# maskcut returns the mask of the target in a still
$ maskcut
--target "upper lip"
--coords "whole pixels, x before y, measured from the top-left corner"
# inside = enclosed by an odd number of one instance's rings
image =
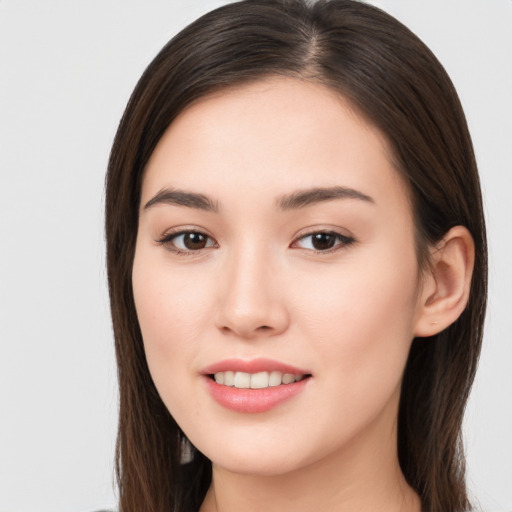
[[[248,373],[256,373],[266,371],[278,371],[284,374],[305,375],[312,373],[307,370],[298,368],[288,364],[275,360],[265,358],[261,358],[246,360],[233,358],[219,361],[208,366],[201,371],[202,374],[207,375],[228,371],[236,371]]]

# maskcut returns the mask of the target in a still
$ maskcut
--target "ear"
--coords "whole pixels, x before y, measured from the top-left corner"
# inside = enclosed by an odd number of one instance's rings
[[[432,248],[430,259],[430,268],[425,271],[414,329],[414,337],[427,337],[437,334],[456,321],[465,308],[468,301],[474,262],[474,241],[468,229],[462,226],[455,226],[447,232],[441,241]]]

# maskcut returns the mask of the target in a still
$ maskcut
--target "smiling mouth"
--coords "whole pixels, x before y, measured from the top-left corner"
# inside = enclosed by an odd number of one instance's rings
[[[279,371],[249,373],[238,371],[223,371],[208,375],[210,379],[214,380],[218,384],[228,387],[232,387],[240,389],[262,389],[284,385],[289,385],[312,376],[309,374],[299,374],[283,373]]]

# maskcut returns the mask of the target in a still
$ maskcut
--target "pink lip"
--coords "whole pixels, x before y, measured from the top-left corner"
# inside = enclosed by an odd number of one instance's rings
[[[287,364],[274,360],[263,358],[258,358],[247,361],[239,359],[229,359],[223,360],[208,366],[200,372],[204,375],[211,375],[219,372],[232,371],[237,371],[249,373],[256,373],[266,371],[278,371],[282,373],[287,373],[295,375],[304,375],[312,373],[307,370],[297,368]]]
[[[294,383],[259,389],[241,389],[222,385],[215,382],[209,376],[215,373],[229,371],[252,373],[278,371],[284,374],[289,373],[295,375],[311,375],[309,371],[300,369],[274,360],[261,358],[248,361],[237,359],[224,360],[207,367],[201,372],[208,390],[213,399],[222,406],[231,410],[242,413],[259,413],[268,411],[295,396],[305,389],[311,378],[306,378]]]
[[[311,379],[306,378],[294,383],[261,389],[239,389],[218,384],[213,380],[208,377],[204,377],[208,390],[213,398],[222,406],[237,412],[244,413],[259,413],[268,411],[300,393]]]

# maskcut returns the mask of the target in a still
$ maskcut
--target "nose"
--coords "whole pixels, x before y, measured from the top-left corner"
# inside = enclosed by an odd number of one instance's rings
[[[249,339],[274,336],[283,332],[287,329],[289,322],[289,317],[285,302],[285,295],[282,284],[275,277],[280,274],[275,267],[270,263],[269,258],[263,251],[253,250],[235,254],[232,258],[226,261],[221,277],[222,282],[219,287],[219,300],[216,318],[216,325],[225,334],[234,334],[241,338]]]

